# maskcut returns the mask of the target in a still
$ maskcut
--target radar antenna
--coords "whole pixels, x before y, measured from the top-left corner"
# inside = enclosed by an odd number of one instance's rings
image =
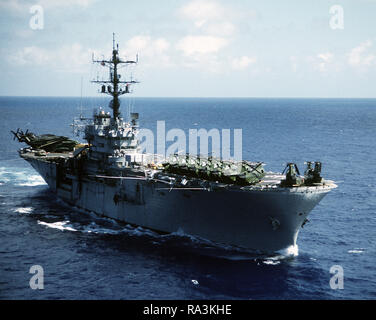
[[[119,98],[121,95],[131,93],[130,88],[132,84],[140,83],[136,80],[130,79],[130,81],[124,80],[120,80],[121,76],[118,72],[119,65],[129,65],[138,63],[138,54],[136,60],[122,60],[119,56],[119,47],[118,43],[115,48],[115,33],[113,33],[113,46],[112,57],[109,61],[104,58],[101,60],[95,60],[93,54],[93,63],[98,63],[103,66],[107,66],[109,69],[109,80],[93,80],[90,82],[95,83],[102,84],[101,90],[100,92],[104,94],[111,95],[113,98],[109,105],[113,110],[113,117],[116,121],[120,116],[120,102]]]

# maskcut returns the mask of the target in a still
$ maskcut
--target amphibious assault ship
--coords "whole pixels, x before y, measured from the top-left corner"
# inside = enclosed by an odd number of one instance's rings
[[[19,150],[19,155],[28,162],[43,178],[56,195],[70,205],[93,212],[99,215],[164,233],[182,232],[218,243],[249,249],[272,252],[296,245],[298,233],[307,221],[307,216],[326,194],[337,186],[333,182],[321,178],[321,162],[307,162],[307,169],[302,177],[295,163],[288,163],[283,173],[266,172],[262,162],[224,160],[216,157],[174,153],[165,157],[160,155],[141,152],[137,136],[139,129],[137,113],[131,113],[128,120],[121,117],[119,96],[131,93],[130,87],[138,81],[120,79],[119,66],[136,64],[138,60],[124,60],[119,57],[119,49],[114,40],[111,59],[92,60],[109,69],[109,79],[91,81],[100,84],[100,92],[112,96],[110,106],[113,115],[103,110],[94,113],[93,119],[89,120],[84,127],[84,139],[88,142],[83,144],[65,137],[50,135],[38,135],[18,129],[13,135],[20,141],[27,143],[28,147]]]

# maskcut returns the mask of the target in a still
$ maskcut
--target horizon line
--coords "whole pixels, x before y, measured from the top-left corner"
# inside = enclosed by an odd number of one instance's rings
[[[153,99],[376,99],[376,95],[375,97],[297,97],[280,97],[276,96],[271,97],[261,96],[236,96],[232,97],[214,96],[199,96],[195,97],[183,96],[129,96],[128,98]],[[54,96],[40,96],[34,95],[30,96],[12,95],[0,95],[0,98],[84,98],[108,98],[103,96],[62,96],[58,95]],[[128,97],[122,97],[123,99]]]

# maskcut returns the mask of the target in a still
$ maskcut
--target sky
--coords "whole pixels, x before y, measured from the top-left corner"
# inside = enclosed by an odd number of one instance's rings
[[[139,97],[280,97],[376,98],[376,0],[283,0],[231,0],[136,0],[0,0],[0,96],[81,96],[96,96],[98,88],[89,81],[98,76],[102,77],[105,71],[92,63],[92,54],[97,58],[110,57],[112,48],[112,33],[115,33],[121,55],[132,60],[138,53],[139,61],[137,67],[125,71],[125,76],[141,81],[134,89],[134,96]]]

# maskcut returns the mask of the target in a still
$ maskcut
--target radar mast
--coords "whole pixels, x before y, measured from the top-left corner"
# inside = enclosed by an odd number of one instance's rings
[[[113,47],[112,56],[110,60],[103,59],[101,60],[95,60],[93,54],[93,63],[98,63],[109,68],[109,80],[93,80],[90,82],[101,84],[101,93],[113,96],[109,106],[113,111],[113,120],[119,119],[120,115],[120,102],[119,98],[121,95],[130,93],[130,86],[139,82],[132,79],[128,80],[120,80],[121,76],[118,72],[119,65],[125,65],[125,66],[138,63],[138,55],[136,60],[122,60],[119,56],[119,46],[117,43],[115,47],[115,33],[113,33]]]

